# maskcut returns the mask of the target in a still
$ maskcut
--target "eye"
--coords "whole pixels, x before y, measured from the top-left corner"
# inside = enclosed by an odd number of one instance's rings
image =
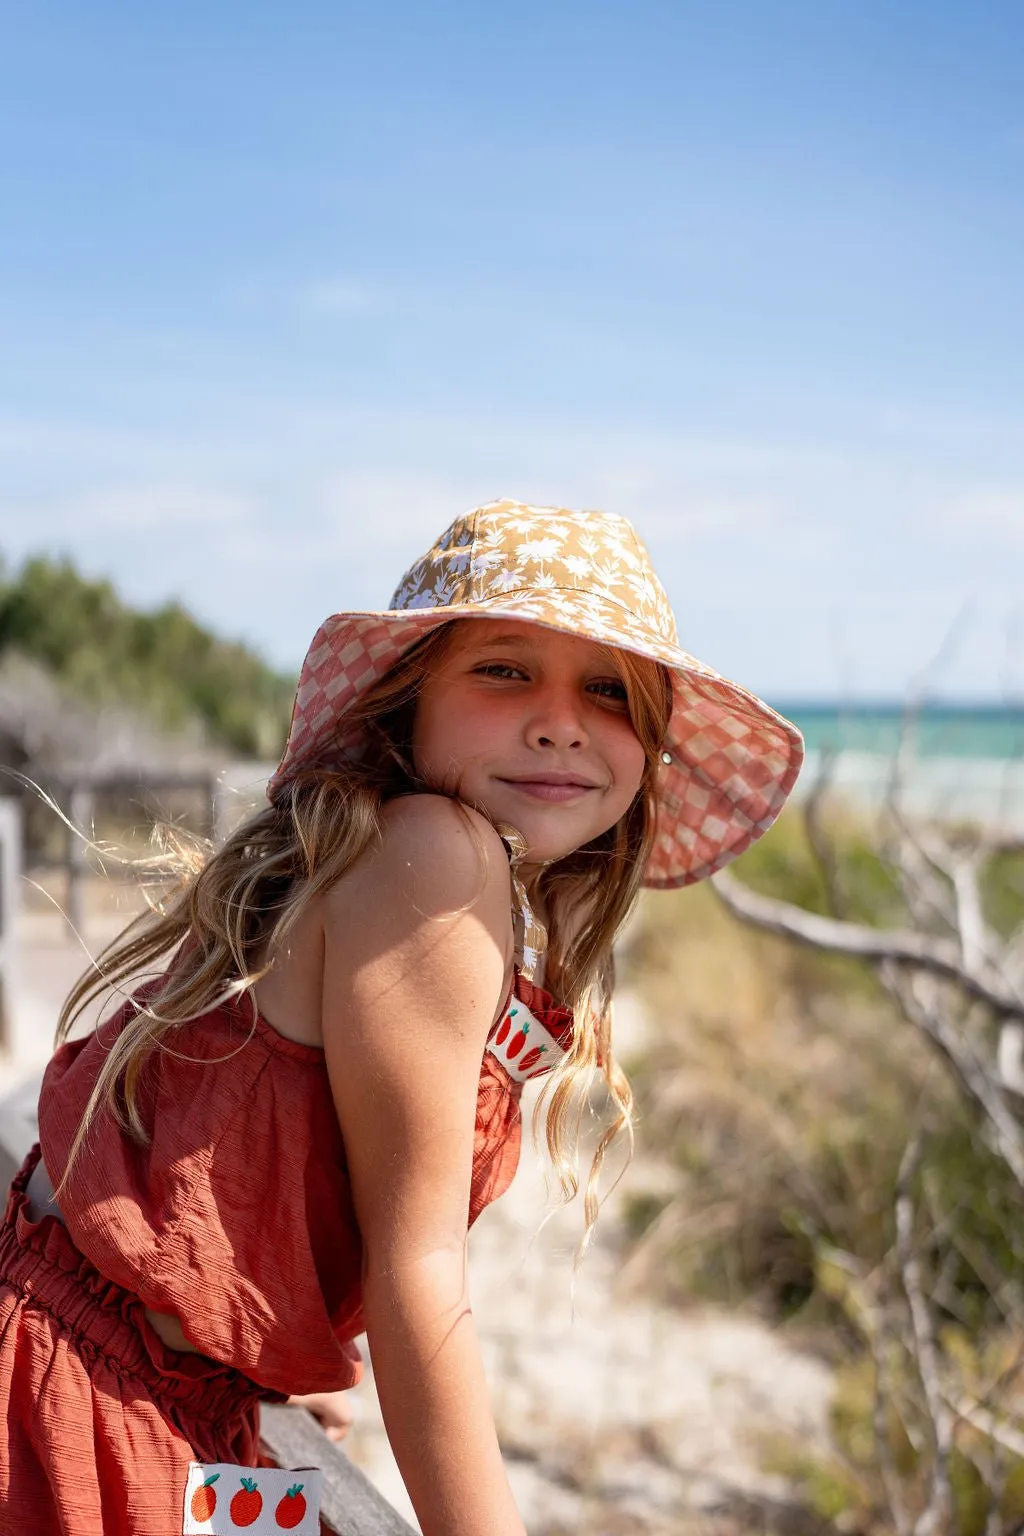
[[[625,685],[619,680],[614,678],[596,679],[587,685],[587,691],[608,702],[624,707],[628,706],[628,695]]]
[[[497,678],[503,680],[525,680],[527,676],[526,672],[520,667],[509,663],[497,661],[489,661],[476,665],[472,670],[474,675],[479,675]]]

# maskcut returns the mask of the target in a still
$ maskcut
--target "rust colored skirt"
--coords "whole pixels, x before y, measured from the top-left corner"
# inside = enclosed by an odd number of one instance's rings
[[[39,1155],[35,1149],[13,1182],[0,1232],[0,1424],[6,1424],[6,1437],[0,1435],[0,1536],[165,1536],[181,1530],[184,1492],[190,1461],[255,1465],[258,1459],[258,1401],[273,1397],[240,1373],[200,1356],[168,1349],[147,1323],[141,1301],[104,1279],[80,1254],[63,1225],[51,1216],[34,1223],[28,1216],[25,1185]]]

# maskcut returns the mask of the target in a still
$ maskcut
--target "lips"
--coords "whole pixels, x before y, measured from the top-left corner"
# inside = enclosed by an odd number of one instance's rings
[[[502,781],[513,785],[536,784],[558,786],[569,786],[584,789],[598,788],[597,784],[576,774],[553,772],[533,773],[516,776],[504,776]]]
[[[553,803],[566,803],[583,798],[589,793],[596,790],[601,786],[577,775],[549,772],[520,777],[504,777],[499,780],[515,791],[537,800]]]

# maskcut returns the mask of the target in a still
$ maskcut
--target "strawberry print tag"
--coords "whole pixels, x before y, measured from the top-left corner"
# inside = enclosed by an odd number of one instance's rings
[[[322,1473],[318,1468],[286,1469],[191,1463],[185,1488],[182,1534],[188,1536],[236,1536],[241,1532],[262,1536],[289,1530],[297,1536],[318,1536]]]
[[[554,1035],[550,1033],[524,1002],[513,996],[508,1012],[488,1041],[486,1049],[497,1058],[513,1081],[521,1083],[547,1072],[560,1063],[566,1052]]]

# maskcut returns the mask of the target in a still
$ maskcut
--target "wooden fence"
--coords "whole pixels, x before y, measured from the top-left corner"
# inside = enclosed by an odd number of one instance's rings
[[[0,797],[0,1052],[10,1052],[14,1036],[13,1016],[17,965],[17,931],[20,900],[22,836],[20,805],[12,798]]]
[[[134,804],[147,822],[159,818],[165,797],[186,797],[191,801],[194,830],[219,842],[234,827],[240,815],[260,801],[273,764],[243,762],[201,771],[163,771],[107,772],[47,780],[42,787],[67,818],[63,854],[49,863],[65,870],[64,910],[72,928],[81,933],[85,922],[83,900],[86,878],[94,864],[87,844],[93,833],[97,810],[105,803]]]

